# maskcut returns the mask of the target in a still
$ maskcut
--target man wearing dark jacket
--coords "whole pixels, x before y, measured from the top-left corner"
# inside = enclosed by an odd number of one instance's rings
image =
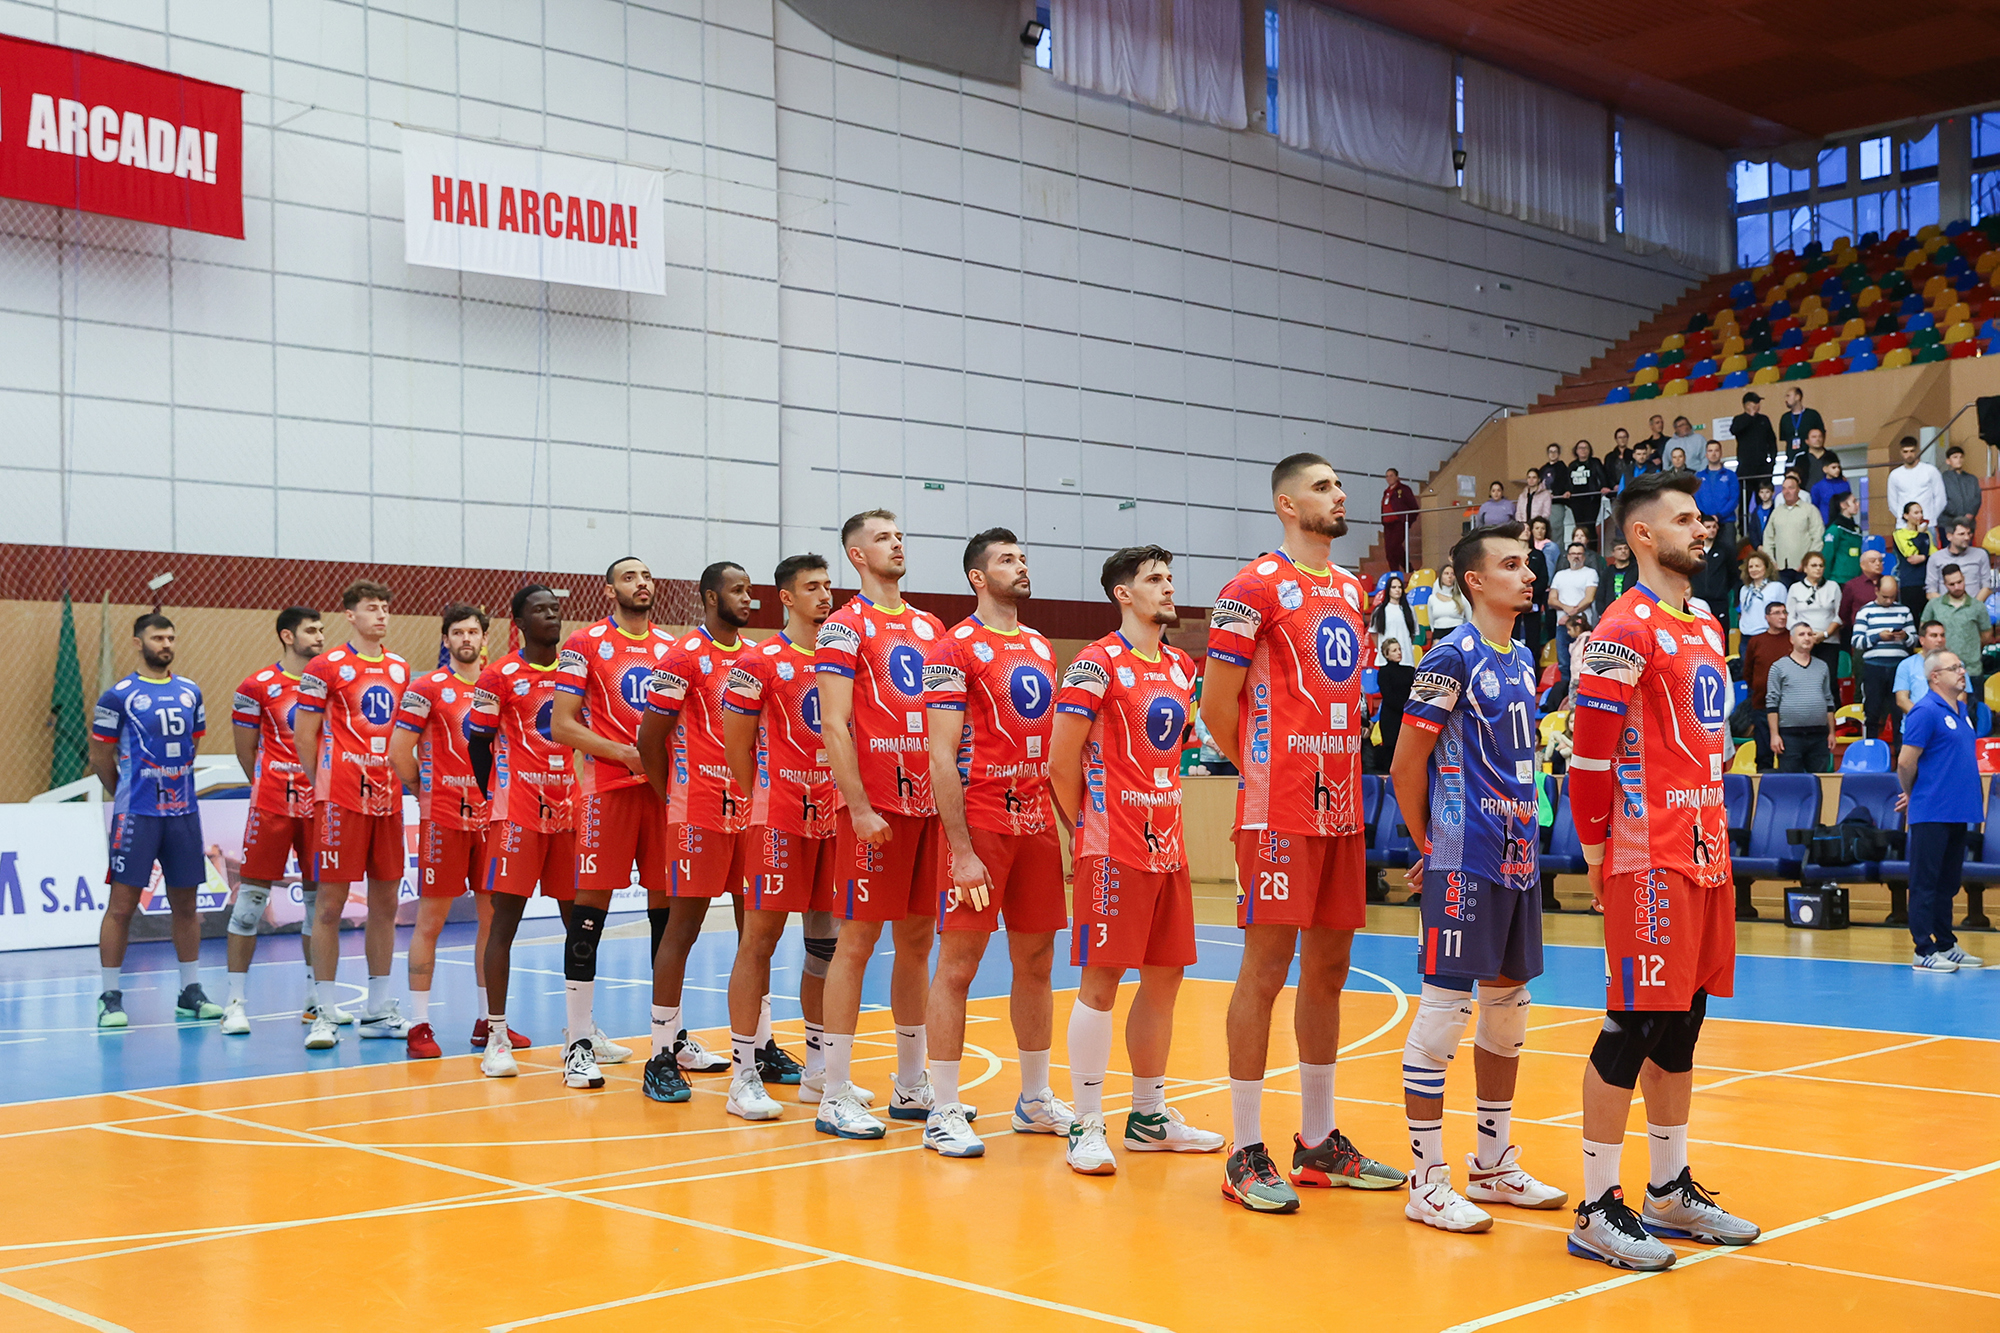
[[[1736,446],[1738,463],[1737,476],[1743,490],[1743,504],[1747,506],[1756,493],[1757,486],[1768,479],[1776,487],[1776,480],[1771,477],[1773,463],[1776,456],[1776,437],[1770,421],[1762,415],[1761,395],[1751,390],[1742,396],[1743,411],[1732,420],[1731,431]],[[1746,530],[1739,509],[1739,531]]]
[[[1707,545],[1703,571],[1690,578],[1690,593],[1703,601],[1718,620],[1727,625],[1737,579],[1737,567],[1733,551],[1718,541],[1719,519],[1709,513],[1701,518],[1707,534]]]
[[[1955,521],[1961,519],[1971,522],[1975,533],[1980,531],[1978,519],[1982,496],[1980,479],[1965,470],[1965,455],[1962,446],[1953,445],[1946,452],[1946,466],[1942,473],[1946,499],[1944,520],[1934,527],[1934,531],[1948,535]]]
[[[1808,431],[1819,429],[1824,436],[1824,423],[1820,413],[1815,409],[1804,406],[1804,391],[1795,385],[1785,392],[1785,410],[1779,420],[1776,434],[1778,440],[1789,453],[1804,449]]]

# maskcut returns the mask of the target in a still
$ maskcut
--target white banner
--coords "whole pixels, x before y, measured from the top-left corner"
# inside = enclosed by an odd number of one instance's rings
[[[625,164],[406,130],[403,134],[407,263],[537,280],[664,295],[663,174]]]

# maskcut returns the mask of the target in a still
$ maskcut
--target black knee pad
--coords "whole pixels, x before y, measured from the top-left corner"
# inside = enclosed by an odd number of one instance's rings
[[[662,940],[666,931],[671,909],[667,907],[648,907],[647,913],[651,942],[650,958],[657,958]]]
[[[1653,1011],[1608,1011],[1605,1020],[1590,1056],[1591,1063],[1606,1084],[1630,1090],[1636,1086],[1641,1067],[1660,1043],[1670,1020],[1685,1016]]]
[[[1688,1011],[1664,1015],[1668,1022],[1650,1057],[1653,1063],[1667,1073],[1685,1073],[1692,1070],[1698,1035],[1705,1017],[1707,996],[1705,991],[1697,991]]]
[[[605,908],[575,904],[572,909],[566,939],[564,974],[566,981],[594,982],[598,949],[607,912]]]

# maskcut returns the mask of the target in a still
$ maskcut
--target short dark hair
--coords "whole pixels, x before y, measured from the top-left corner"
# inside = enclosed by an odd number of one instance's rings
[[[1003,527],[993,527],[976,534],[969,539],[963,553],[963,571],[968,574],[976,568],[983,570],[987,551],[995,545],[1006,544],[1019,545],[1019,539],[1013,531]]]
[[[1767,618],[1773,611],[1782,612],[1788,612],[1788,606],[1786,602],[1779,600],[1771,600],[1766,602],[1765,611]]]
[[[1920,639],[1924,633],[1934,626],[1938,628],[1942,631],[1948,632],[1944,622],[1935,619],[1931,619],[1923,622],[1920,626],[1918,632]]]
[[[132,634],[135,639],[141,637],[148,629],[174,629],[173,622],[165,616],[157,612],[149,612],[138,616],[134,621]]]
[[[1145,545],[1124,548],[1114,551],[1103,564],[1100,583],[1107,597],[1115,603],[1115,587],[1132,583],[1144,563],[1155,562],[1171,565],[1174,554],[1159,545]]]
[[[1915,436],[1904,436],[1898,442],[1898,448],[1907,447],[1920,449],[1921,445]]]
[[[1946,457],[1948,458],[1954,455],[1962,456],[1965,452],[1964,447],[1954,444],[1946,450]]]
[[[386,602],[392,601],[392,591],[386,584],[364,579],[352,582],[342,592],[342,605],[344,610],[351,610],[362,601],[374,599]]]
[[[1903,505],[1902,514],[1907,515],[1908,511],[1912,508],[1922,509],[1922,502],[1917,500],[1912,500]]]
[[[619,558],[606,567],[605,582],[608,584],[614,581],[615,573],[619,565],[630,562],[637,562],[644,565],[643,559],[634,555],[629,555]]]
[[[317,609],[295,605],[286,608],[279,613],[276,622],[276,632],[280,637],[289,632],[296,632],[299,626],[305,622],[323,619],[322,615]]]
[[[1954,533],[1962,528],[1971,533],[1973,529],[1973,523],[1969,518],[1962,516],[1956,516],[1950,525],[1947,534]]]
[[[547,593],[553,596],[553,590],[546,585],[538,583],[532,583],[522,587],[513,595],[510,605],[510,619],[519,620],[522,616],[529,599],[538,594]]]
[[[853,535],[861,529],[869,520],[880,519],[893,523],[898,521],[895,513],[886,509],[879,508],[858,513],[848,518],[841,527],[840,537],[843,548],[847,547]]]
[[[829,567],[824,557],[813,553],[804,553],[783,558],[774,568],[773,585],[780,589],[788,589],[800,573],[814,569],[824,570]]]
[[[1526,543],[1526,529],[1519,521],[1477,528],[1460,537],[1451,549],[1448,564],[1461,577],[1469,570],[1483,568],[1486,557],[1486,544],[1491,541],[1512,541]]]
[[[478,607],[463,603],[454,603],[446,607],[441,614],[441,635],[448,635],[452,627],[467,620],[477,620],[483,634],[491,627],[488,615]]]
[[[1940,576],[1941,580],[1949,577],[1955,574],[1963,575],[1963,569],[1959,564],[1955,563],[1943,565],[1940,571]]]
[[[1613,505],[1613,526],[1620,531],[1624,531],[1633,512],[1652,503],[1666,492],[1677,492],[1693,497],[1699,488],[1699,479],[1691,472],[1678,470],[1667,472],[1651,472],[1627,479],[1623,492],[1618,495]]]
[[[726,573],[732,570],[747,573],[739,564],[727,560],[714,562],[703,569],[698,582],[698,592],[705,599],[707,594],[714,592],[719,594]]]
[[[1272,493],[1275,495],[1298,474],[1307,468],[1316,465],[1331,466],[1328,460],[1316,453],[1300,452],[1281,459],[1273,468],[1271,476]]]

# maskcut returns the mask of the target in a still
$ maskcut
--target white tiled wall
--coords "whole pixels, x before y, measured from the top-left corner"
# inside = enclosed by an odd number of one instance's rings
[[[169,68],[245,89],[246,238],[242,242],[0,202],[0,539],[316,558],[589,569],[631,549],[678,576],[727,555],[762,575],[783,550],[833,548],[842,515],[882,504],[899,510],[912,537],[912,588],[958,591],[958,551],[967,530],[1005,523],[1030,541],[1043,596],[1096,596],[1093,574],[1106,548],[1150,539],[1183,553],[1182,599],[1205,603],[1227,570],[1274,539],[1263,477],[1282,453],[1316,447],[1353,473],[1357,517],[1373,512],[1383,465],[1423,476],[1495,405],[1525,403],[1681,289],[1689,275],[1465,209],[1444,193],[1367,176],[1281,149],[1270,136],[1186,124],[1060,88],[1031,67],[1019,91],[956,79],[835,44],[777,0],[218,0],[112,5],[83,0],[0,0],[0,30]],[[659,299],[417,268],[402,263],[399,131],[405,124],[656,164],[668,170],[670,290]],[[1376,530],[1358,522],[1343,554],[1356,559]]]

